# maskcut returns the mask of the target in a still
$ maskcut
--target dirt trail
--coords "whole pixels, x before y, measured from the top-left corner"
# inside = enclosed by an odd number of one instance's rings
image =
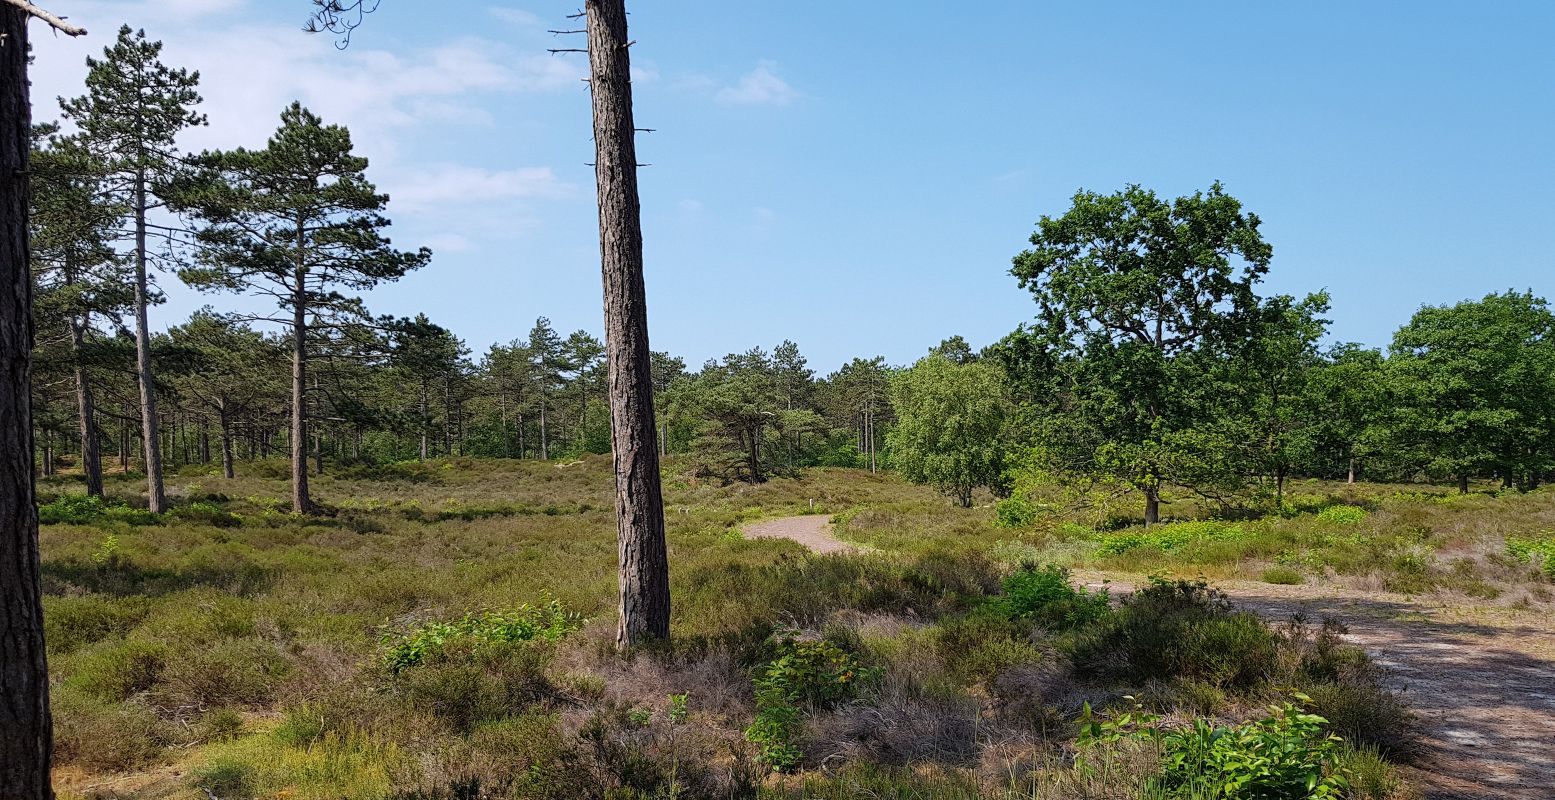
[[[817,553],[835,553],[858,552],[861,548],[838,539],[832,534],[829,515],[815,514],[765,520],[747,525],[743,530],[744,537],[753,539],[782,538],[797,542]]]
[[[1418,776],[1427,800],[1555,800],[1555,617],[1492,607],[1468,610],[1424,599],[1364,592],[1329,586],[1290,586],[1218,581],[1236,604],[1276,623],[1299,613],[1313,622],[1332,617],[1347,626],[1346,639],[1366,649],[1387,671],[1386,681],[1419,713],[1424,749],[1418,761]],[[789,538],[823,554],[858,550],[834,537],[824,514],[770,520],[748,526],[744,534],[751,538]],[[1110,580],[1100,573],[1076,572],[1076,579],[1093,587],[1105,585],[1116,595],[1133,591],[1128,578]]]

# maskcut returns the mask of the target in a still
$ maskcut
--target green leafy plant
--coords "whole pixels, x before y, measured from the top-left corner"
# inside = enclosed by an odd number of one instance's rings
[[[753,724],[745,730],[746,739],[756,745],[762,761],[778,771],[788,771],[798,766],[803,754],[792,741],[805,709],[813,710],[831,708],[855,695],[859,686],[879,677],[880,669],[862,665],[854,655],[826,640],[799,640],[797,631],[781,628],[772,639],[778,656],[760,670],[755,678],[757,714]]]
[[[581,628],[586,621],[578,615],[565,611],[557,600],[540,607],[521,606],[513,611],[471,614],[454,623],[428,623],[402,636],[386,635],[382,643],[387,647],[382,662],[392,672],[396,673],[441,655],[447,646],[455,641],[465,641],[478,648],[481,644],[537,640],[556,641]]]
[[[1355,525],[1364,521],[1369,515],[1366,509],[1357,506],[1347,505],[1334,505],[1323,509],[1316,515],[1318,520],[1327,524],[1340,525]]]
[[[1115,534],[1103,538],[1098,549],[1098,554],[1104,556],[1120,555],[1136,548],[1154,546],[1168,553],[1190,544],[1205,541],[1232,541],[1244,538],[1247,533],[1238,526],[1211,520],[1200,521],[1189,521],[1153,526],[1145,530]]]
[[[1533,536],[1507,536],[1506,549],[1508,555],[1520,562],[1529,564],[1539,569],[1548,577],[1555,581],[1555,533],[1545,531]]]
[[[1159,734],[1163,746],[1162,775],[1156,780],[1161,787],[1174,794],[1188,790],[1224,799],[1257,798],[1271,800],[1323,800],[1341,797],[1348,784],[1339,768],[1342,738],[1323,732],[1327,720],[1290,702],[1271,707],[1271,715],[1236,726],[1217,726],[1199,718],[1187,729]],[[1295,692],[1292,697],[1303,704],[1311,702],[1306,696]]]
[[[1021,569],[1003,581],[1003,596],[996,601],[1011,617],[1032,621],[1047,627],[1057,629],[1069,629],[1082,626],[1097,620],[1109,612],[1109,594],[1104,590],[1093,593],[1071,586],[1069,570],[1052,564],[1038,569],[1033,565],[1024,565]]]

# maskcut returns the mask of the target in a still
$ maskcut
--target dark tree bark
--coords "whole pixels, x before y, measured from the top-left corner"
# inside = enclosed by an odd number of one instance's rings
[[[669,636],[670,600],[665,528],[653,400],[637,176],[625,0],[588,0],[586,9],[605,314],[605,327],[616,488],[620,582],[620,622],[617,643],[622,647]]]
[[[303,264],[303,235],[302,224],[299,220],[297,238],[297,261],[293,302],[293,333],[290,452],[292,485],[292,508],[295,513],[310,514],[315,510],[309,492],[307,448],[306,369],[307,298],[306,273]]]
[[[42,612],[37,522],[34,496],[33,441],[31,412],[32,286],[28,234],[30,126],[27,67],[27,13],[12,5],[0,4],[0,161],[0,797],[19,800],[49,800],[52,796],[50,777],[52,742]]]

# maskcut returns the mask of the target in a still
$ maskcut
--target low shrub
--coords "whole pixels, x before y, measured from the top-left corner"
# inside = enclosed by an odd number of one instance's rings
[[[1528,564],[1539,570],[1550,579],[1555,580],[1555,533],[1544,531],[1532,536],[1509,536],[1506,540],[1506,552],[1512,558],[1522,563]]]
[[[123,702],[103,702],[67,686],[56,688],[51,697],[54,715],[54,751],[57,762],[105,772],[126,772],[144,768],[156,762],[172,739],[172,729],[148,704],[138,698]]]
[[[1366,509],[1358,506],[1348,505],[1333,505],[1322,509],[1316,516],[1319,521],[1333,525],[1355,525],[1364,521],[1369,515]]]
[[[1248,691],[1259,687],[1277,666],[1276,636],[1255,615],[1234,611],[1225,595],[1202,582],[1170,581],[1158,577],[1124,601],[1121,607],[1079,634],[1069,648],[1077,668],[1083,676],[1141,685],[1165,676],[1202,682],[1221,689]]]
[[[879,677],[879,669],[863,666],[854,655],[825,640],[800,640],[796,630],[779,630],[771,640],[777,656],[759,670],[754,679],[757,711],[755,720],[745,731],[745,738],[757,747],[760,759],[775,770],[790,771],[800,764],[804,755],[793,741],[804,712],[829,708],[854,696],[859,686]]]
[[[75,596],[44,596],[45,639],[50,654],[64,654],[113,636],[127,633],[142,621],[149,611],[149,600],[143,597],[113,597],[95,594]]]
[[[1172,552],[1190,544],[1215,541],[1235,541],[1246,537],[1246,531],[1239,526],[1212,520],[1178,522],[1154,526],[1144,529],[1110,535],[1103,538],[1097,553],[1103,556],[1116,556],[1141,547],[1155,547],[1165,552]]]
[[[538,639],[553,642],[581,628],[585,621],[580,616],[565,611],[557,600],[538,608],[523,606],[508,612],[490,612],[467,615],[462,620],[451,623],[429,623],[400,636],[386,635],[383,640],[386,650],[382,660],[390,672],[397,672],[443,654],[451,644],[461,643],[474,649],[484,644],[520,642]]]
[[[1012,617],[1032,622],[1042,627],[1053,630],[1066,630],[1090,624],[1109,613],[1109,596],[1105,590],[1093,593],[1070,585],[1068,569],[1052,565],[1040,568],[1024,564],[1021,569],[1005,579],[1003,583],[1003,595],[995,601],[999,608]]]
[[[234,528],[242,525],[242,517],[234,513],[230,512],[211,502],[202,501],[176,508],[171,512],[173,517],[179,520],[221,528]]]
[[[96,496],[76,494],[64,494],[38,508],[39,524],[87,524],[96,520],[103,515],[105,508],[102,498]]]
[[[996,503],[996,526],[1004,528],[1020,528],[1032,526],[1039,518],[1040,508],[1027,497],[1019,493]]]
[[[1324,731],[1327,720],[1288,702],[1271,709],[1271,716],[1234,726],[1217,726],[1198,718],[1188,729],[1161,734],[1164,753],[1158,786],[1175,797],[1196,792],[1219,798],[1263,798],[1267,800],[1322,800],[1342,797],[1347,783],[1340,770],[1341,739]],[[1307,697],[1297,694],[1296,699],[1306,701]]]

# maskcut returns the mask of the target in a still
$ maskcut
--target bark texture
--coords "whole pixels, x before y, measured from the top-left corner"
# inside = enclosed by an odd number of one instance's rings
[[[618,647],[669,637],[670,600],[664,518],[652,386],[632,104],[625,0],[588,0],[586,10],[601,249],[609,391],[616,486],[620,591]]]
[[[32,294],[27,223],[30,128],[27,71],[26,13],[13,6],[0,4],[0,145],[0,797],[9,800],[47,800],[52,797],[50,774],[52,741],[43,629],[37,523],[34,496],[30,380],[32,337],[31,308]]]

